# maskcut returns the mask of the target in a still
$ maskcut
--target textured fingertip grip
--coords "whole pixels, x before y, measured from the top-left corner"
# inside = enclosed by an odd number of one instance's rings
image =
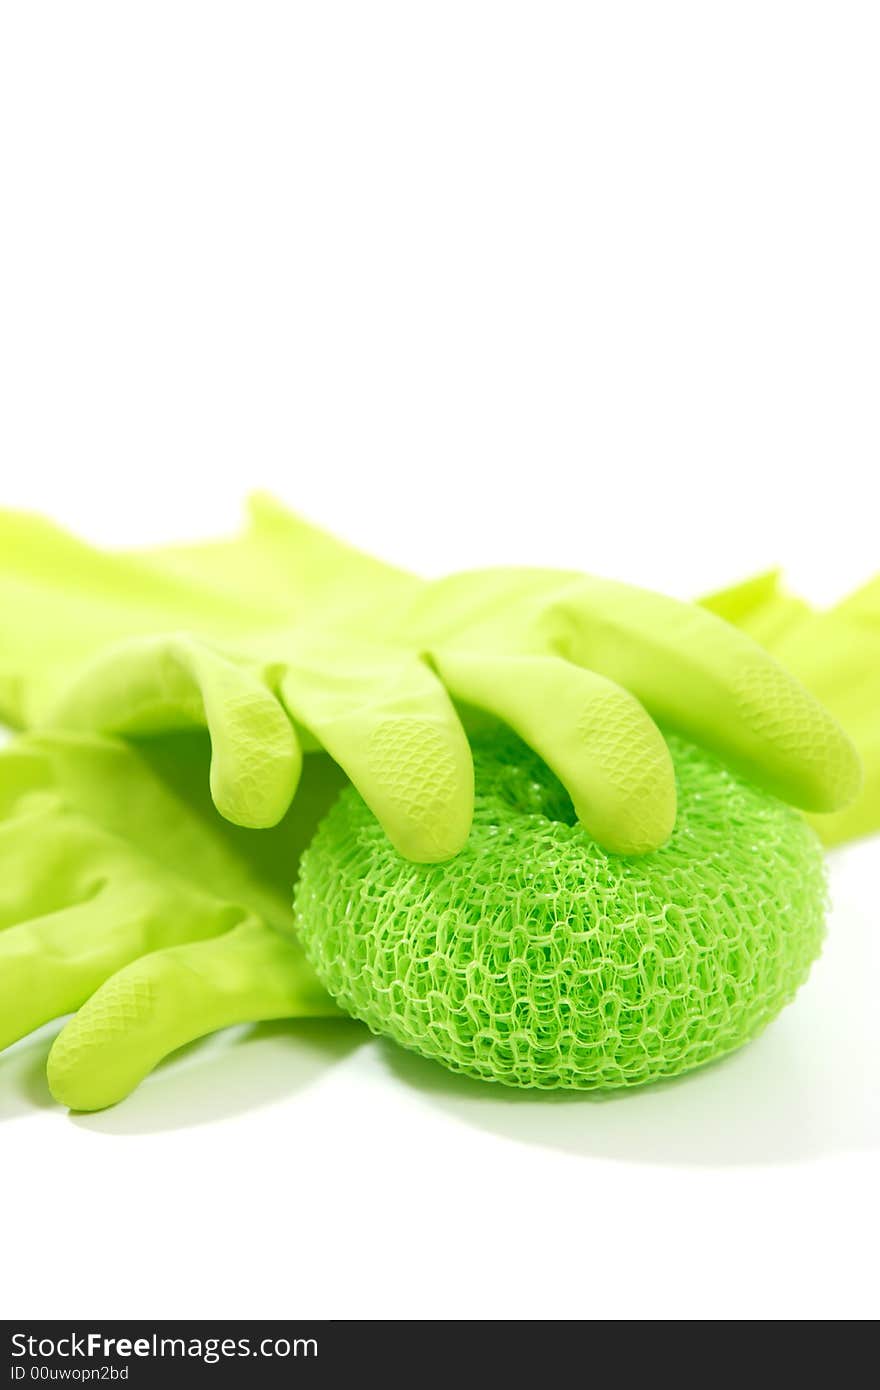
[[[93,1111],[112,1105],[130,1093],[163,1055],[161,1049],[154,1058],[145,1055],[142,1047],[132,1048],[130,1038],[133,1030],[139,1038],[156,1010],[157,994],[153,981],[139,972],[125,971],[113,977],[89,1000],[55,1040],[47,1062],[47,1078],[52,1097],[72,1110]]]
[[[417,862],[442,862],[457,853],[467,838],[472,816],[473,770],[469,743],[448,693],[426,661],[370,647],[352,652],[340,663],[338,651],[301,653],[279,686],[286,709],[297,722],[309,731],[351,779],[401,854]]]
[[[472,818],[473,775],[469,749],[463,734],[419,718],[387,718],[372,729],[366,743],[367,788],[371,805],[400,853],[415,862],[443,862],[458,853],[466,841]]]
[[[667,842],[675,826],[677,797],[673,762],[662,734],[636,702],[601,698],[589,703],[576,729],[602,788],[601,812],[593,803],[574,802],[579,821],[609,852],[621,855],[639,855],[657,850]]]
[[[862,785],[862,764],[855,746],[837,721],[811,693],[781,667],[766,663],[743,669],[736,683],[735,692],[740,712],[744,720],[778,756],[780,792],[803,810],[824,813],[842,810],[856,798]],[[767,758],[767,773],[770,778],[775,770]]]
[[[256,697],[248,694],[235,701],[228,701],[221,714],[209,723],[212,745],[210,787],[212,799],[219,813],[232,823],[250,829],[267,829],[278,824],[289,808],[297,789],[302,769],[302,752],[292,726],[273,696],[261,693]]]

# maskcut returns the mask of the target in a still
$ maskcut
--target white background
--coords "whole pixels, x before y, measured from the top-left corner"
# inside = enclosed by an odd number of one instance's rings
[[[0,503],[38,508],[107,544],[207,534],[234,525],[243,493],[259,484],[364,547],[429,574],[499,560],[579,566],[689,596],[778,561],[813,599],[833,599],[877,569],[880,333],[880,14],[873,3],[693,3],[152,3],[6,4],[0,19]],[[836,856],[830,944],[807,989],[761,1040],[725,1064],[676,1084],[605,1103],[517,1099],[456,1080],[345,1025],[271,1027],[217,1038],[165,1067],[117,1110],[73,1119],[51,1104],[42,1071],[50,1030],[0,1058],[0,1113],[4,1198],[0,1307],[6,1316],[481,1316],[854,1318],[876,1316],[880,1126],[877,895],[878,841]]]

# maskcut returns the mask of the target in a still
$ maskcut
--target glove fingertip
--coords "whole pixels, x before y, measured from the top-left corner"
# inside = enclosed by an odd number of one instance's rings
[[[851,739],[831,713],[797,680],[774,661],[743,669],[735,688],[739,713],[750,730],[760,738],[765,752],[762,771],[777,784],[779,793],[803,810],[826,813],[842,809],[856,799],[862,783],[861,757]]]
[[[107,983],[62,1030],[51,1048],[47,1062],[47,1079],[50,1092],[56,1101],[74,1111],[96,1111],[114,1105],[133,1091],[149,1069],[132,1056],[126,1044],[127,1030],[153,1013],[156,999],[148,979],[134,979],[123,973]]]
[[[455,857],[465,845],[470,831],[472,816],[472,808],[462,809],[454,815],[443,819],[423,820],[419,817],[389,822],[387,816],[383,822],[383,828],[397,851],[405,858],[417,863],[441,863]]]
[[[473,764],[469,744],[459,723],[406,716],[381,719],[366,737],[366,760],[353,778],[399,854],[416,862],[437,863],[451,858],[461,850],[469,835],[473,813]]]
[[[579,791],[573,798],[579,821],[605,850],[619,855],[639,855],[656,851],[667,842],[675,826],[677,803],[675,773],[669,749],[661,731],[634,700],[621,700],[617,692],[604,692],[588,704],[578,729],[588,759],[583,767],[590,777],[564,777],[566,785]]]
[[[676,797],[674,783],[671,788],[654,788],[650,794],[632,801],[628,805],[616,808],[613,816],[605,807],[603,815],[597,816],[596,807],[575,807],[579,822],[596,841],[609,853],[624,856],[648,854],[661,849],[668,841],[674,829],[676,817]]]
[[[90,1074],[89,1070],[70,1063],[66,1055],[56,1056],[54,1046],[47,1060],[46,1072],[49,1091],[54,1100],[73,1112],[87,1112],[96,1111],[109,1107],[125,1097],[132,1087],[117,1094],[115,1088],[105,1089],[103,1077]]]
[[[246,828],[263,829],[277,825],[287,812],[296,793],[302,771],[302,752],[292,726],[285,721],[285,728],[264,739],[252,736],[245,741],[212,738],[213,745],[210,772],[210,787],[212,799],[221,816],[233,823]]]

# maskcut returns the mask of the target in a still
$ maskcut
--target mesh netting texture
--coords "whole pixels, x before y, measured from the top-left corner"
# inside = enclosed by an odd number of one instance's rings
[[[670,736],[678,786],[678,822],[667,846],[647,856],[626,858],[604,852],[576,822],[571,802],[558,780],[528,748],[507,733],[475,741],[476,813],[467,846],[447,864],[417,865],[399,856],[355,790],[346,788],[321,825],[301,863],[295,906],[299,935],[323,984],[342,1006],[377,1032],[452,1069],[483,1079],[520,1087],[606,1089],[636,1085],[685,1071],[728,1053],[759,1033],[793,996],[820,950],[826,905],[824,862],[818,840],[800,815],[733,774],[708,753]]]

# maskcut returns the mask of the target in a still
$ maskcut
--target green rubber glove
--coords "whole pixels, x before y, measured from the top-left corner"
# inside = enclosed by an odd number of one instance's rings
[[[848,807],[834,814],[813,816],[812,823],[826,844],[838,844],[880,830],[880,575],[829,610],[817,611],[785,590],[779,571],[773,571],[704,599],[705,607],[748,632],[804,683],[844,727],[861,756],[865,776],[861,791]]]
[[[208,745],[203,733],[173,734],[138,747],[97,735],[24,735],[0,752],[0,1049],[54,1018],[77,1011],[57,1036],[48,1059],[48,1080],[54,1098],[74,1109],[95,1110],[122,1100],[169,1052],[198,1037],[228,1025],[280,1018],[337,1015],[337,1010],[316,979],[292,933],[291,887],[299,855],[344,780],[329,758],[310,756],[296,805],[278,827],[258,834],[232,826],[217,815],[207,792]]]
[[[291,923],[289,887],[300,852],[343,779],[328,758],[310,756],[294,807],[278,828],[255,835],[218,818],[206,792],[209,750],[202,734],[170,735],[130,747],[115,740],[76,735],[31,735],[0,755],[0,928],[0,983],[0,1047],[52,1018],[79,1008],[76,1018],[63,1029],[50,1055],[49,1080],[55,1098],[76,1109],[97,1109],[122,1099],[169,1052],[198,1036],[230,1024],[335,1013],[289,934]],[[866,798],[858,800],[849,818],[819,817],[819,827],[830,844],[880,826],[880,720],[877,603],[878,580],[810,628],[809,663],[811,678],[847,709],[851,730],[866,753]],[[806,605],[783,594],[776,580],[761,579],[706,600],[734,620],[748,622],[770,644],[812,618]],[[865,684],[874,691],[874,699],[850,699]],[[823,650],[821,634],[834,630],[834,642]],[[866,683],[849,679],[861,671]]]
[[[672,762],[655,720],[712,749],[770,791],[806,809],[831,811],[852,799],[861,776],[853,746],[820,704],[753,641],[703,609],[612,582],[557,571],[489,570],[428,583],[370,560],[295,518],[267,498],[256,498],[245,535],[231,542],[112,556],[83,545],[36,518],[0,515],[0,706],[12,722],[140,735],[202,725],[212,741],[211,791],[222,816],[248,826],[271,826],[285,813],[297,786],[303,748],[324,747],[347,773],[400,852],[418,861],[444,860],[464,844],[472,815],[472,764],[462,721],[502,719],[539,753],[566,785],[583,826],[606,848],[630,854],[662,845],[674,824],[675,796]]]

